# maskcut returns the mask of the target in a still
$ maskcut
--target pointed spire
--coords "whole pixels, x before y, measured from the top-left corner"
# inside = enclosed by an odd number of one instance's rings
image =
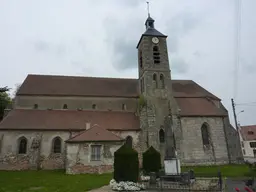
[[[147,2],[147,5],[148,17],[145,23],[146,27],[146,29],[150,28],[154,28],[154,19],[150,17],[149,6],[149,2]]]

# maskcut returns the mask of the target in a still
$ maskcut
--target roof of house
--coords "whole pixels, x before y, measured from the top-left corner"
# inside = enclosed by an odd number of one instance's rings
[[[107,78],[90,77],[68,76],[62,76],[40,75],[28,75],[19,89],[16,95],[26,95],[49,96],[86,96],[109,97],[126,97],[128,98],[133,97],[137,98],[139,95],[139,88],[138,79]],[[203,88],[192,80],[171,80],[174,97],[209,97],[217,100],[221,100],[214,95]]]
[[[86,123],[89,123],[93,125],[97,124],[109,130],[139,130],[139,119],[134,113],[130,112],[126,112],[102,111],[87,111],[65,110],[46,110],[14,109],[6,116],[0,124],[0,129],[4,129],[9,130],[11,129],[16,130],[86,130]]]
[[[221,108],[216,107],[212,100],[205,98],[201,97],[203,98],[176,98],[176,100],[178,104],[180,109],[181,109],[180,114],[182,116],[226,116],[228,115],[226,111]]]
[[[93,125],[92,127],[84,131],[70,139],[65,142],[80,142],[97,141],[123,141],[124,139],[118,136],[107,130],[105,129],[107,128],[103,128],[98,125]]]
[[[246,126],[241,126],[240,129],[241,137],[242,135],[243,140],[248,141],[252,140],[256,140],[256,125],[250,125]]]

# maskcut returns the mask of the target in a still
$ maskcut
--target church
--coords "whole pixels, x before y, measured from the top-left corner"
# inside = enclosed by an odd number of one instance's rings
[[[109,78],[43,75],[29,74],[22,84],[16,95],[13,109],[8,112],[0,124],[0,170],[57,169],[65,169],[68,174],[113,172],[114,152],[125,143],[135,149],[139,153],[140,164],[142,159],[142,153],[152,146],[160,152],[163,160],[165,159],[166,143],[167,139],[173,140],[175,153],[182,165],[204,165],[238,163],[243,160],[241,150],[239,137],[236,131],[230,124],[228,112],[222,104],[220,99],[192,80],[172,80],[167,48],[167,36],[158,31],[155,27],[155,22],[149,15],[145,22],[146,30],[138,40],[137,48],[138,52],[138,79]],[[166,130],[172,129],[171,134],[166,135]]]

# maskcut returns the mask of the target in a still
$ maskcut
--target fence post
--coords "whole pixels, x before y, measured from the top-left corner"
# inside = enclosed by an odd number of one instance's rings
[[[223,180],[222,179],[221,171],[219,169],[218,174],[218,180],[220,181],[218,181],[220,189],[218,190],[222,191]]]

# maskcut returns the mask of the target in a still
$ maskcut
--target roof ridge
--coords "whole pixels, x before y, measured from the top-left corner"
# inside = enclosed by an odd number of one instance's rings
[[[113,77],[104,77],[90,76],[86,76],[76,75],[78,76],[72,75],[54,75],[48,74],[50,75],[44,74],[28,74],[27,77],[30,76],[37,76],[52,77],[69,77],[73,78],[71,77],[76,78],[86,78],[101,79],[112,79],[121,80],[119,79],[124,80],[139,80],[136,78],[129,78]]]

